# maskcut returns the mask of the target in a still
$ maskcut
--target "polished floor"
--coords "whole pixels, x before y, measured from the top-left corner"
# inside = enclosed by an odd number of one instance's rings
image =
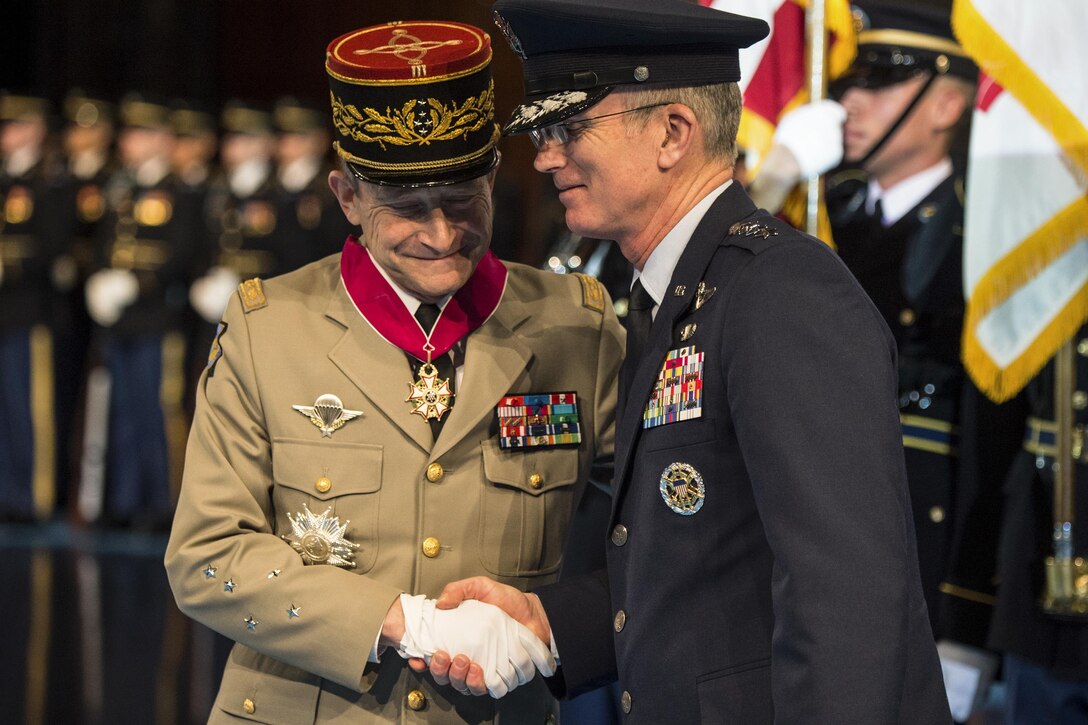
[[[231,642],[183,616],[174,604],[162,564],[167,535],[114,530],[82,529],[59,521],[42,525],[0,524],[0,658],[0,723],[35,725],[194,725],[206,722]],[[617,721],[607,688],[563,706],[563,723],[603,725]],[[1000,688],[993,689],[986,713],[971,720],[974,725],[996,725],[1002,721]]]
[[[44,525],[0,525],[0,621],[6,630],[0,642],[0,722],[33,725],[97,725],[132,724],[181,725],[206,722],[229,646],[228,640],[185,618],[174,605],[162,564],[166,535],[115,531],[83,530],[58,522]]]

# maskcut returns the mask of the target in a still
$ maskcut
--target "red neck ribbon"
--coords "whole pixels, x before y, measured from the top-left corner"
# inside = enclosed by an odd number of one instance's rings
[[[487,251],[466,283],[452,296],[443,309],[428,340],[417,320],[408,311],[398,294],[378,269],[369,253],[354,236],[349,236],[344,246],[341,261],[341,279],[356,308],[367,322],[383,339],[423,361],[433,360],[446,353],[461,339],[487,321],[497,308],[506,288],[507,269],[492,251]],[[433,347],[428,357],[427,344]]]

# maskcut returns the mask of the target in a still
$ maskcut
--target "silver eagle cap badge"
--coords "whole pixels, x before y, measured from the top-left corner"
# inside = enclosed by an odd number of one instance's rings
[[[342,402],[335,394],[323,394],[318,397],[313,406],[293,405],[293,409],[308,417],[313,424],[321,430],[323,437],[329,437],[347,422],[363,415],[362,411],[344,409]]]

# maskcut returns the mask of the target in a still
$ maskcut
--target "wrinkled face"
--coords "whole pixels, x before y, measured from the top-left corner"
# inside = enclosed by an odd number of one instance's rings
[[[490,244],[492,229],[492,189],[494,177],[493,173],[459,184],[424,188],[390,187],[361,182],[346,207],[341,195],[341,204],[349,220],[362,228],[361,240],[376,261],[396,283],[424,302],[436,302],[460,289],[470,277]]]
[[[657,164],[658,153],[664,134],[663,128],[651,122],[642,128],[626,114],[579,123],[584,119],[623,111],[626,107],[620,94],[612,93],[595,105],[565,121],[570,139],[564,144],[553,142],[538,151],[533,165],[537,170],[551,175],[565,209],[565,222],[573,232],[589,237],[613,240],[621,244],[645,229],[657,208],[659,196],[656,192],[662,180],[662,173]],[[645,111],[665,116],[661,108]]]
[[[847,162],[859,162],[887,132],[908,106],[925,82],[924,76],[918,76],[893,85],[873,90],[855,87],[848,89],[840,101],[848,113],[844,128],[844,154]],[[865,169],[876,176],[907,161],[925,145],[933,142],[930,128],[923,123],[925,108],[930,99],[928,93],[912,111],[910,115],[874,156],[865,163]]]

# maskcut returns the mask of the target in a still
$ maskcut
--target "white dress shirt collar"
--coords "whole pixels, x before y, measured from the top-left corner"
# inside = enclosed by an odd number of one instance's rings
[[[653,251],[641,271],[635,270],[632,283],[640,278],[643,286],[654,300],[654,316],[663,301],[676,266],[690,239],[698,225],[714,202],[732,184],[731,179],[709,193],[701,200],[670,230]]]
[[[870,179],[866,201],[866,210],[870,215],[874,212],[876,201],[881,201],[883,224],[886,227],[894,224],[916,206],[953,172],[953,167],[950,159],[946,157],[936,164],[903,180],[886,190],[882,189],[875,179]]]

